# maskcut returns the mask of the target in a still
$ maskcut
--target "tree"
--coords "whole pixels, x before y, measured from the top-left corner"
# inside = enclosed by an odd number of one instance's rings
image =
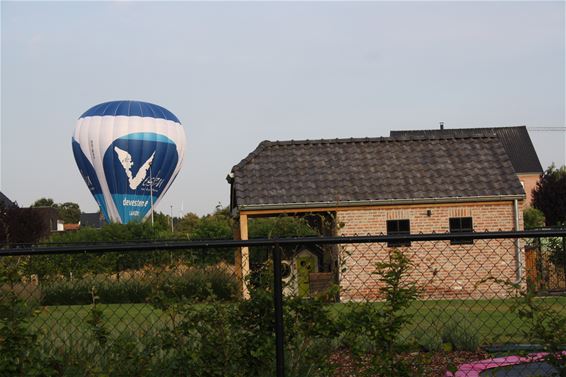
[[[199,220],[199,216],[191,212],[185,214],[182,218],[175,222],[175,231],[180,233],[187,234],[192,233],[198,224]]]
[[[80,208],[78,204],[73,202],[55,203],[53,199],[49,198],[40,198],[33,203],[30,207],[50,207],[57,208],[58,212],[58,218],[64,222],[68,224],[72,223],[75,224],[79,222],[81,213]]]
[[[171,227],[170,224],[171,219],[170,216],[161,212],[154,212],[154,221],[153,225],[155,230],[161,232],[170,232]],[[148,224],[151,224],[151,215],[145,222]]]
[[[525,229],[531,229],[540,228],[545,226],[545,218],[543,212],[536,208],[532,207],[528,207],[523,211],[524,225]]]
[[[57,205],[59,218],[68,224],[71,223],[75,224],[80,221],[80,217],[81,211],[79,206],[77,203],[69,202],[65,202],[65,203]]]
[[[35,201],[31,206],[32,207],[57,207],[57,204],[54,203],[53,199],[49,198],[44,198],[44,197]]]
[[[532,203],[534,207],[542,211],[545,217],[547,226],[554,226],[566,224],[566,166],[556,169],[553,163],[543,174],[532,193],[533,197]]]
[[[267,238],[290,237],[311,236],[318,235],[315,229],[314,229],[308,224],[307,219],[290,216],[284,216],[262,218],[250,219],[249,224],[249,230],[250,238]]]

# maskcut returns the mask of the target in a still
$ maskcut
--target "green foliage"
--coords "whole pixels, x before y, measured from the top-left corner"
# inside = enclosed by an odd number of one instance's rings
[[[557,169],[553,164],[543,173],[532,193],[533,194],[532,205],[542,211],[545,217],[547,226],[554,226],[566,223],[566,165]]]
[[[185,238],[193,240],[208,239],[232,239],[234,235],[234,222],[230,215],[228,208],[219,206],[213,213],[200,217],[189,213],[175,224],[175,233],[171,233],[170,223],[171,219],[168,215],[156,212],[153,227],[150,222],[122,224],[108,224],[99,229],[85,227],[75,232],[69,232],[54,234],[49,241],[53,244],[114,242],[129,241],[161,240]],[[251,219],[249,225],[249,238],[266,238],[308,236],[318,234],[306,219],[287,216]],[[107,256],[97,260],[104,265],[96,267],[93,258],[80,256],[80,263],[72,257],[63,262],[58,257],[51,267],[63,266],[67,265],[66,271],[58,268],[58,273],[65,273],[83,271],[101,272],[117,268],[116,263],[120,264],[118,269],[138,268],[147,261],[137,254],[135,259],[130,258],[127,252],[113,257]],[[184,253],[188,260],[197,264],[215,264],[223,261],[234,262],[234,250],[230,248],[224,249],[193,249]],[[258,248],[252,255],[252,263],[261,263],[266,261],[267,249]],[[49,268],[42,272],[47,273]]]
[[[444,345],[442,337],[438,331],[437,327],[430,327],[426,329],[418,329],[414,335],[415,342],[419,349],[423,350],[427,352],[436,352],[444,350]]]
[[[449,320],[435,324],[425,330],[419,330],[415,336],[416,342],[420,348],[430,352],[443,351],[468,351],[473,352],[479,350],[480,340],[477,329],[472,326],[465,316],[453,315]]]
[[[332,340],[337,336],[336,328],[330,317],[323,298],[305,299],[297,297],[291,297],[284,304],[284,316],[286,336],[285,342],[286,346],[285,354],[286,358],[287,375],[296,377],[309,376],[331,376],[335,366],[327,359],[335,348]]]
[[[420,292],[415,283],[407,280],[413,263],[400,251],[395,249],[391,252],[389,261],[377,263],[375,272],[381,284],[379,290],[385,300],[381,306],[374,303],[352,303],[341,316],[338,321],[342,342],[349,347],[359,363],[363,361],[368,352],[370,353],[370,366],[362,369],[360,373],[364,375],[393,376],[408,376],[413,375],[408,364],[397,356],[401,330],[411,322],[412,316],[406,313],[406,309],[418,298]]]
[[[249,220],[249,234],[250,238],[272,238],[291,237],[310,236],[317,235],[316,231],[310,226],[304,218],[299,218],[288,216],[277,216],[279,217],[257,218],[253,218]]]
[[[154,305],[167,313],[173,325],[166,331],[161,331],[164,351],[172,355],[164,367],[168,375],[186,375],[190,370],[191,376],[262,377],[270,377],[275,375],[275,348],[272,279],[270,264],[266,264],[257,277],[256,284],[250,286],[250,299],[223,305],[205,303],[200,305],[181,304],[170,299],[170,295],[161,295],[154,301]],[[323,302],[317,299],[308,300],[294,298],[284,301],[286,373],[288,377],[311,377],[331,375],[332,366],[328,358],[331,348],[333,326]]]
[[[566,356],[563,351],[566,345],[566,315],[560,311],[555,310],[549,301],[537,296],[535,291],[530,289],[523,289],[520,284],[494,278],[487,279],[500,284],[516,294],[515,303],[512,308],[523,321],[524,325],[522,329],[524,336],[528,339],[531,344],[536,344],[541,346],[543,351],[549,352],[543,359],[549,363],[558,370],[558,376],[562,377],[566,377]]]
[[[57,208],[58,208],[58,215],[60,220],[67,224],[75,224],[79,223],[81,211],[79,206],[77,203],[69,202],[64,202],[66,203],[59,204]]]
[[[290,237],[313,236],[318,234],[309,224],[304,217],[300,218],[284,215],[275,217],[255,218],[249,219],[249,238],[279,238]],[[251,265],[265,263],[270,255],[270,247],[255,247],[254,252],[250,254],[250,261]]]
[[[537,298],[533,292],[528,291],[519,291],[519,297],[515,309],[520,317],[525,320],[527,326],[523,332],[533,344],[540,344],[548,354],[544,359],[558,370],[560,377],[566,377],[566,357],[563,353],[566,342],[566,315],[555,310],[546,302]]]
[[[232,273],[216,268],[192,268],[181,274],[176,274],[172,272],[159,272],[143,271],[144,276],[127,276],[117,280],[106,275],[100,275],[95,277],[71,280],[65,279],[47,282],[41,286],[41,305],[85,305],[93,302],[92,289],[96,289],[96,302],[105,304],[128,303],[145,303],[154,295],[158,293],[176,301],[188,300],[192,302],[205,300],[212,295],[219,300],[233,300],[239,296],[238,282]]]
[[[67,276],[73,275],[78,278],[87,274],[110,273],[133,269],[140,269],[149,264],[160,266],[172,263],[171,253],[153,252],[147,252],[126,252],[118,253],[106,252],[102,254],[69,255],[48,255],[34,258],[33,263],[30,267],[29,274],[37,274],[41,280],[62,275]],[[100,229],[88,228],[83,228],[75,232],[68,232],[53,235],[50,240],[50,244],[59,244],[76,243],[91,244],[107,242],[118,242],[133,241],[138,242],[146,240],[158,240],[163,239],[163,234],[147,223],[131,223],[127,224],[107,224]],[[183,255],[181,251],[176,255]]]
[[[152,227],[150,223],[134,223],[122,224],[113,223],[104,225],[101,229],[97,229],[86,227],[75,232],[55,233],[50,239],[50,243],[85,243],[104,242],[127,241],[133,241],[156,240],[162,238],[158,229]]]
[[[479,337],[476,330],[470,326],[468,326],[464,318],[453,318],[443,325],[441,330],[442,342],[444,349],[450,351],[477,351],[479,347]]]
[[[238,312],[236,307],[232,305],[204,305],[200,306],[189,305],[179,308],[182,320],[176,326],[168,331],[163,332],[163,349],[171,355],[163,367],[167,375],[188,375],[200,377],[246,376],[242,364],[243,353],[240,343],[241,334],[238,327],[233,326],[238,320]]]
[[[188,212],[190,213],[185,214],[182,218],[175,222],[175,232],[181,234],[192,234],[198,223],[200,219],[198,215]]]
[[[559,238],[557,237],[553,237],[548,239],[548,244],[547,246],[550,251],[550,259],[553,264],[560,268],[564,269],[564,273],[566,274],[566,237]]]
[[[230,219],[220,214],[215,214],[202,217],[193,230],[191,235],[191,239],[231,239],[233,235],[232,227]]]
[[[151,284],[137,279],[131,279],[119,281],[112,281],[105,279],[84,279],[70,280],[64,279],[45,284],[41,286],[41,305],[47,306],[52,305],[87,305],[92,301],[91,290],[96,288],[97,294],[97,301],[105,304],[128,303],[144,303],[151,294]]]
[[[4,258],[0,263],[0,376],[48,376],[55,375],[55,371],[52,367],[52,360],[36,345],[37,335],[31,328],[29,324],[30,319],[36,314],[34,306],[18,297],[15,292],[15,286],[20,280],[23,260],[14,258]]]
[[[112,335],[99,304],[113,297],[131,298],[139,294],[139,287],[129,286],[134,281],[140,281],[139,277],[125,272],[121,278],[105,285],[95,279],[82,283],[81,300],[90,300],[91,309],[83,321],[90,335],[71,349],[47,349],[30,329],[26,320],[31,314],[18,312],[9,317],[16,325],[16,333],[0,333],[3,351],[8,345],[19,352],[0,352],[0,358],[7,359],[1,366],[13,371],[10,375],[34,375],[34,370],[41,371],[35,375],[121,376],[126,375],[144,376],[247,377],[271,377],[275,375],[273,287],[272,264],[268,262],[256,272],[253,284],[249,283],[250,298],[246,300],[233,300],[238,293],[236,281],[226,278],[226,272],[219,270],[215,279],[213,270],[191,268],[186,274],[177,275],[161,269],[153,275],[151,271],[143,271],[148,281],[152,281],[150,296],[145,298],[167,318],[160,328],[136,335],[125,333],[118,336]],[[414,370],[397,355],[400,330],[411,321],[405,311],[419,293],[414,284],[405,281],[411,262],[401,253],[393,250],[390,261],[376,265],[376,275],[382,284],[383,303],[358,304],[336,325],[324,298],[285,297],[284,306],[286,376],[291,377],[324,377],[333,375],[335,367],[330,356],[337,350],[339,335],[343,345],[357,346],[362,338],[371,346],[359,352],[362,362],[361,375],[404,376]],[[15,295],[1,309],[11,311],[20,310]],[[58,298],[76,295],[61,286]],[[29,357],[24,361],[13,360],[25,349]],[[369,367],[364,361],[368,350],[372,351]],[[231,300],[221,301],[223,295],[229,296]],[[19,271],[26,271],[27,267],[21,264]],[[20,282],[19,274],[11,279]],[[71,284],[76,285],[82,280],[75,280]],[[113,293],[104,290],[115,289]]]
[[[59,219],[66,223],[72,223],[77,224],[80,220],[80,216],[81,212],[80,208],[78,204],[73,202],[56,203],[50,198],[40,198],[33,203],[30,207],[34,208],[37,207],[52,207],[57,209]]]
[[[524,223],[524,227],[526,230],[531,229],[545,227],[545,220],[544,213],[540,210],[533,207],[529,207],[524,210],[523,215]]]
[[[31,206],[32,207],[57,207],[57,206],[53,200],[54,199],[48,198],[44,198],[44,197],[35,201]]]
[[[171,228],[171,217],[168,215],[161,212],[155,212],[154,215],[154,221],[153,228],[158,232],[162,232],[169,233]],[[151,225],[151,218],[150,218],[146,222]]]
[[[86,321],[90,328],[92,334],[94,338],[98,345],[102,347],[106,345],[108,341],[109,332],[104,325],[103,320],[103,314],[101,310],[97,308],[97,302],[99,298],[95,287],[92,287],[91,291],[92,305],[91,310],[89,316]]]

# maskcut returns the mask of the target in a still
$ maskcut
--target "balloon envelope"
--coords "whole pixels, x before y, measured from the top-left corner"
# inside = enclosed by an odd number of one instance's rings
[[[141,221],[150,216],[151,205],[155,206],[172,184],[182,165],[185,147],[185,135],[183,127],[176,116],[161,106],[139,101],[115,101],[99,104],[86,111],[78,120],[72,140],[73,153],[80,172],[101,210],[107,222],[127,223],[131,221]]]

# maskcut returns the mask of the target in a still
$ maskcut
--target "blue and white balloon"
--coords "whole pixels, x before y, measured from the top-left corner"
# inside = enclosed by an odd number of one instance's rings
[[[133,221],[142,221],[150,216],[151,206],[157,205],[176,177],[182,165],[185,147],[185,133],[182,125],[176,116],[161,106],[139,101],[113,101],[96,105],[84,113],[78,120],[72,140],[72,147],[77,165],[88,187],[98,204],[107,222],[127,223]]]

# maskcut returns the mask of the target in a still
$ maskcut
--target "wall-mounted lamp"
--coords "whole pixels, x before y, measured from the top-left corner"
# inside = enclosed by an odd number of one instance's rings
[[[432,214],[432,211],[429,209],[429,211],[428,209],[426,213],[427,215],[429,218]]]

